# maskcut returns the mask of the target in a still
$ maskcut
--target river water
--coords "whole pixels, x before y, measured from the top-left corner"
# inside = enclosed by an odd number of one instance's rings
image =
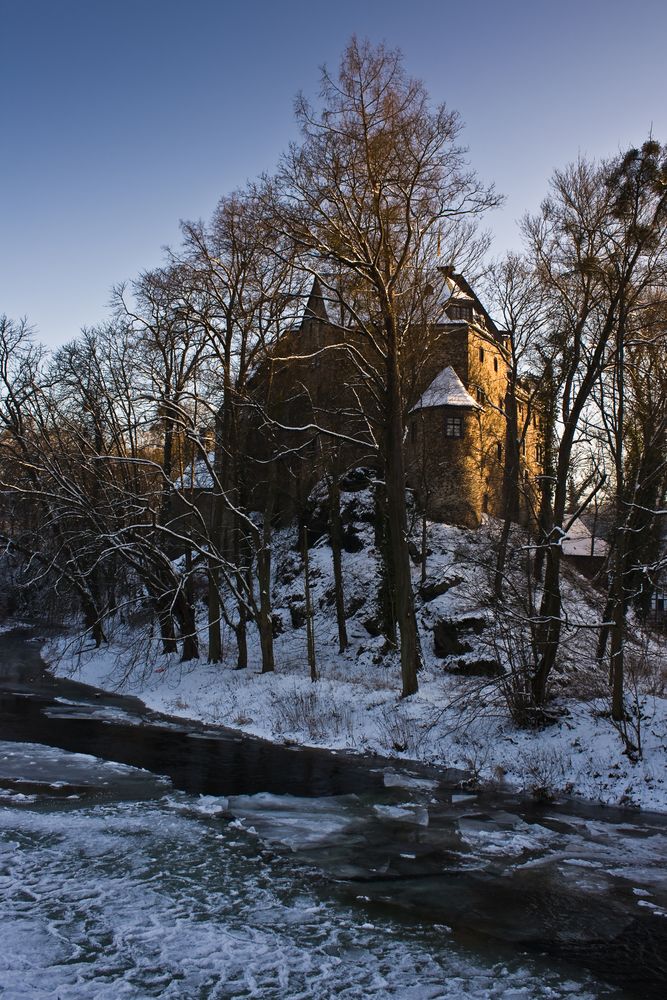
[[[508,794],[466,792],[457,783],[462,776],[289,748],[156,716],[134,699],[109,696],[72,682],[53,679],[44,669],[34,636],[17,631],[0,636],[0,995],[11,1000],[105,998],[448,998],[664,997],[667,978],[667,821],[656,814],[635,815],[573,802],[540,806]]]

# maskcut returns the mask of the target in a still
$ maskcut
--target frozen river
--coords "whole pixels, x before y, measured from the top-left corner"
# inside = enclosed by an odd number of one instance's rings
[[[53,1000],[145,998],[454,998],[663,997],[667,948],[667,825],[662,817],[638,817],[571,804],[539,807],[511,796],[468,794],[429,772],[407,773],[382,762],[370,766],[325,755],[283,750],[146,716],[140,705],[45,677],[33,647],[10,636],[0,637],[5,666],[0,695],[0,893],[1,904],[0,997]]]

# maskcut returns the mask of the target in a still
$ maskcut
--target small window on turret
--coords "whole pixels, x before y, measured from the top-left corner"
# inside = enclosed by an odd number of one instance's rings
[[[480,346],[479,351],[479,359],[480,363],[484,363],[484,348]]]
[[[445,417],[445,436],[449,438],[461,438],[463,435],[463,417],[456,415],[455,415]]]
[[[493,360],[494,372],[498,372],[498,358],[496,357],[495,356]]]

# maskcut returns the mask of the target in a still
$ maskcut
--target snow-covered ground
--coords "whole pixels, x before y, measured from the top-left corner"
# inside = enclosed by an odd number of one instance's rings
[[[103,688],[137,695],[153,710],[242,730],[268,739],[415,759],[471,772],[473,780],[519,788],[538,796],[567,793],[601,802],[667,811],[667,700],[665,696],[665,647],[656,636],[646,642],[638,630],[626,651],[632,682],[628,686],[635,709],[633,741],[641,738],[642,755],[630,758],[609,716],[606,692],[606,667],[596,667],[593,650],[597,631],[589,626],[600,620],[602,599],[589,583],[565,568],[564,597],[568,621],[551,706],[557,721],[540,731],[521,730],[511,720],[498,678],[484,675],[495,661],[507,662],[508,649],[517,653],[517,631],[508,620],[497,622],[489,600],[493,523],[474,531],[431,523],[426,588],[418,599],[417,611],[425,664],[416,696],[400,700],[400,672],[396,655],[376,629],[377,560],[369,520],[370,498],[365,490],[344,494],[344,524],[363,547],[343,555],[349,649],[339,655],[334,608],[331,552],[325,537],[310,551],[319,681],[311,683],[307,664],[302,572],[295,531],[287,528],[276,534],[274,556],[274,604],[276,673],[261,675],[257,636],[251,635],[250,668],[236,672],[233,634],[225,634],[224,664],[188,663],[162,655],[155,642],[136,630],[117,628],[108,647],[84,650],[76,640],[59,639],[46,645],[44,655],[55,671]],[[434,636],[440,627],[456,652],[435,651]],[[419,591],[420,566],[414,565],[415,590]],[[202,613],[202,647],[207,633]]]

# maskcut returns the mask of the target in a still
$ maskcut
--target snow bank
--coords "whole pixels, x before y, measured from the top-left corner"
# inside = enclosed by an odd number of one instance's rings
[[[430,525],[427,583],[416,605],[425,661],[416,696],[400,701],[400,671],[395,652],[373,626],[378,563],[367,515],[370,496],[364,491],[344,495],[344,512],[364,548],[343,555],[349,649],[338,654],[331,552],[324,538],[310,552],[319,682],[312,684],[307,672],[305,627],[293,627],[293,609],[303,602],[301,566],[294,532],[287,528],[276,534],[274,598],[276,673],[261,675],[258,637],[250,635],[250,668],[237,672],[232,631],[224,637],[223,664],[184,664],[161,654],[155,642],[135,631],[117,629],[111,644],[100,650],[83,650],[63,638],[46,646],[45,655],[55,672],[110,690],[136,695],[152,709],[176,716],[229,727],[272,740],[413,759],[470,772],[472,782],[495,782],[540,796],[567,793],[606,803],[667,811],[667,705],[656,674],[638,681],[637,695],[643,755],[631,761],[606,711],[604,670],[581,666],[594,660],[591,651],[597,632],[585,627],[599,620],[601,599],[588,582],[571,574],[562,585],[570,627],[565,630],[559,670],[555,677],[554,723],[542,731],[522,731],[512,722],[495,677],[485,675],[502,652],[489,638],[490,605],[488,601],[493,523],[474,531],[436,524]],[[464,628],[450,651],[435,648],[434,636],[439,628],[448,642],[452,625]],[[648,651],[659,675],[661,649],[653,643]],[[200,640],[204,648],[207,627],[202,613]],[[415,566],[415,590],[419,592],[419,567]]]

